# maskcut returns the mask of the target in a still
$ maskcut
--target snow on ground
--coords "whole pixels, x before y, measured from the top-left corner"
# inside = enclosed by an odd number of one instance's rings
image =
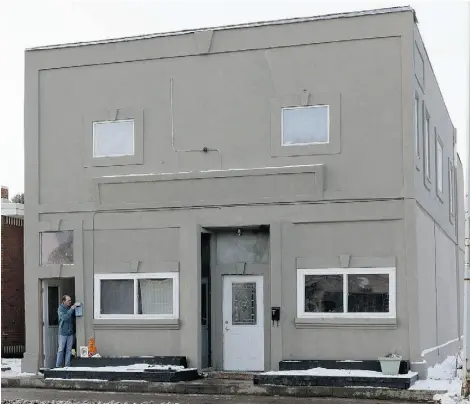
[[[148,369],[162,370],[183,371],[193,370],[191,369],[187,369],[182,366],[158,365],[152,365],[139,363],[137,364],[122,366],[117,366],[95,367],[65,367],[60,370],[75,371],[84,371],[107,372],[142,372]]]
[[[361,370],[333,369],[317,367],[312,369],[304,370],[276,371],[270,371],[263,374],[270,375],[290,375],[307,376],[344,377],[371,377],[380,378],[385,376],[380,372]],[[399,378],[405,378],[412,377],[418,374],[410,371],[408,374],[403,374],[388,376],[386,377]]]
[[[448,391],[444,394],[439,394],[434,397],[434,399],[439,401],[443,404],[452,404],[456,403],[465,404],[470,404],[470,401],[462,399],[461,394],[462,381],[461,356],[457,355],[458,356],[448,356],[442,363],[437,364],[433,367],[428,369],[428,378],[425,380],[419,380],[409,389],[416,390],[433,390]]]
[[[1,377],[4,378],[13,377],[17,377],[34,376],[34,374],[28,373],[22,373],[21,370],[21,359],[10,359],[2,358],[1,360],[1,364],[7,366],[11,368],[10,370],[2,371],[1,373]]]
[[[428,369],[428,378],[425,380],[418,380],[409,390],[421,390],[444,391],[447,393],[441,394],[437,394],[434,398],[444,404],[470,404],[470,400],[466,400],[461,397],[462,378],[461,359],[461,355],[450,356],[441,363],[437,364],[433,367]],[[314,369],[270,372],[264,374],[273,375],[293,375],[326,376],[363,377],[383,377],[382,373],[378,372],[359,370],[348,370],[317,368],[312,368]],[[417,374],[410,372],[406,375],[390,376],[400,378],[406,377]]]

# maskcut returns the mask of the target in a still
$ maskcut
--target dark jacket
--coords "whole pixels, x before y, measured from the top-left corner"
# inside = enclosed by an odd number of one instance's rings
[[[63,304],[61,304],[58,309],[59,325],[59,335],[66,336],[70,336],[74,334],[73,320],[74,312],[74,308],[69,308]]]

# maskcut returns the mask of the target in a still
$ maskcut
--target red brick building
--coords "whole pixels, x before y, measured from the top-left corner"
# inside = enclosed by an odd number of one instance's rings
[[[24,264],[23,251],[24,247],[23,228],[23,215],[24,209],[22,204],[11,203],[8,199],[8,188],[2,186],[1,191],[1,334],[2,357],[22,357],[24,352],[25,340],[24,292]]]

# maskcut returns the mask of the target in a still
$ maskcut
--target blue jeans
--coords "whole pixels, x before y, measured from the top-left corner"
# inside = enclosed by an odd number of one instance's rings
[[[65,365],[66,367],[70,366],[71,358],[71,353],[74,339],[74,335],[67,336],[59,335],[58,338],[59,346],[57,356],[56,367],[62,367],[64,360],[64,350],[65,352]]]

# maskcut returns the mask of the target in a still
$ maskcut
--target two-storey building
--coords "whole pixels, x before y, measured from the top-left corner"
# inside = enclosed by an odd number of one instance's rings
[[[27,338],[22,370],[29,371],[55,363],[59,296],[67,292],[83,303],[83,316],[77,319],[77,346],[84,346],[92,336],[101,356],[138,355],[185,355],[193,367],[251,371],[277,369],[279,361],[307,359],[366,360],[397,351],[419,371],[458,350],[461,333],[461,276],[463,272],[463,203],[462,168],[455,152],[456,135],[418,30],[414,10],[408,7],[257,23],[31,49],[26,51],[25,120],[26,202],[25,282]]]

